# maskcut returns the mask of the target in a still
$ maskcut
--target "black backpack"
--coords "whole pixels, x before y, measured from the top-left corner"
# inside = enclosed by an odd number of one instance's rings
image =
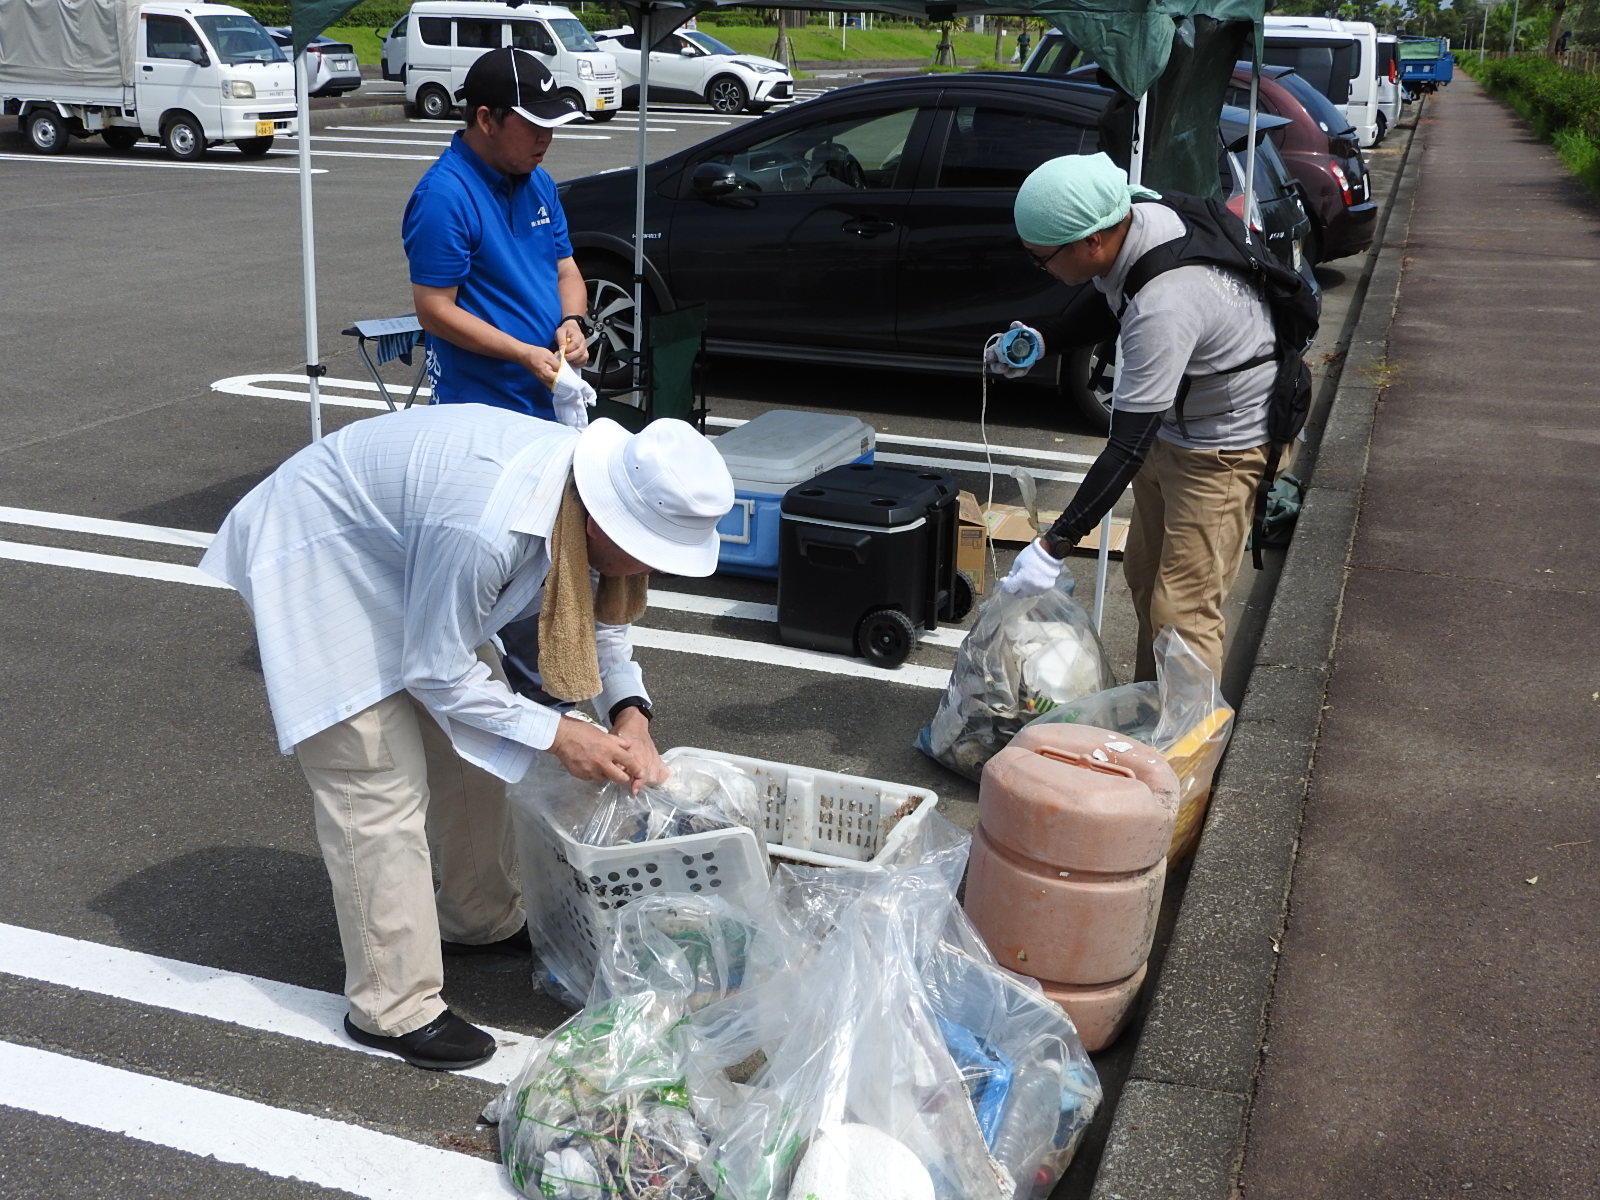
[[[1260,569],[1264,515],[1284,447],[1296,438],[1306,422],[1312,397],[1311,376],[1303,357],[1319,329],[1320,299],[1297,272],[1279,262],[1232,213],[1218,201],[1168,192],[1158,202],[1177,212],[1187,228],[1187,234],[1148,251],[1131,266],[1123,288],[1123,311],[1136,293],[1155,276],[1180,266],[1202,264],[1230,270],[1255,286],[1268,305],[1275,329],[1275,352],[1255,358],[1218,374],[1231,374],[1276,361],[1277,371],[1268,405],[1269,458],[1254,497],[1252,551],[1255,568]],[[1191,380],[1186,376],[1174,401],[1175,419],[1183,428],[1183,406]]]

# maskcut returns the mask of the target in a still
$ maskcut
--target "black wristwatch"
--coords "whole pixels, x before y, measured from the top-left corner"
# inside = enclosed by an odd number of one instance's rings
[[[1064,537],[1059,537],[1052,531],[1046,531],[1041,537],[1046,552],[1057,559],[1065,560],[1076,543]]]
[[[558,324],[558,329],[561,324],[572,321],[577,323],[582,333],[587,337],[593,333],[594,327],[592,323],[585,314],[568,314],[563,316]]]
[[[621,699],[609,709],[608,720],[613,726],[621,712],[630,707],[637,708],[645,717],[647,721],[653,721],[653,714],[652,707],[649,701],[643,697],[634,696]]]

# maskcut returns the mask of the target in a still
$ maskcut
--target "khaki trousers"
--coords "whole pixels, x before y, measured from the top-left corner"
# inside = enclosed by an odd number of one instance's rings
[[[346,969],[345,989],[353,1023],[371,1033],[395,1037],[425,1026],[445,1010],[440,939],[483,943],[512,935],[523,921],[510,815],[503,782],[460,759],[437,723],[409,693],[402,691],[299,743],[294,750],[313,796],[317,833],[332,890]],[[489,649],[479,654],[498,675],[499,664]]]
[[[1250,526],[1253,494],[1266,464],[1267,445],[1236,451],[1195,450],[1179,447],[1157,438],[1133,482],[1134,507],[1124,557],[1124,576],[1131,590],[1138,626],[1135,668],[1136,680],[1155,680],[1152,640],[1167,625],[1173,626],[1220,682],[1226,626],[1221,606],[1240,569]]]

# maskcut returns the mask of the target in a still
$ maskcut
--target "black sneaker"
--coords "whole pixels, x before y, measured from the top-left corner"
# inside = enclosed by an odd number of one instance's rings
[[[456,942],[441,939],[441,950],[444,955],[454,957],[478,955],[532,955],[531,939],[526,924],[515,933],[505,938],[493,942],[477,944]]]
[[[344,1020],[345,1031],[353,1040],[363,1045],[397,1055],[411,1065],[430,1070],[463,1070],[482,1064],[492,1057],[498,1047],[495,1038],[447,1010],[424,1027],[404,1035],[387,1036],[368,1033],[353,1024],[347,1014]]]

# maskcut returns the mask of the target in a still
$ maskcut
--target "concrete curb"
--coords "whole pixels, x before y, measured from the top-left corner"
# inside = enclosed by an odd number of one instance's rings
[[[1245,1150],[1254,1083],[1266,1034],[1279,939],[1285,927],[1301,819],[1314,761],[1382,370],[1398,294],[1415,187],[1410,158],[1423,137],[1420,106],[1348,318],[1333,348],[1338,358],[1311,418],[1297,474],[1307,483],[1304,504],[1260,642],[1231,743],[1214,789],[1207,822],[1099,1167],[1091,1200],[1233,1200]]]

